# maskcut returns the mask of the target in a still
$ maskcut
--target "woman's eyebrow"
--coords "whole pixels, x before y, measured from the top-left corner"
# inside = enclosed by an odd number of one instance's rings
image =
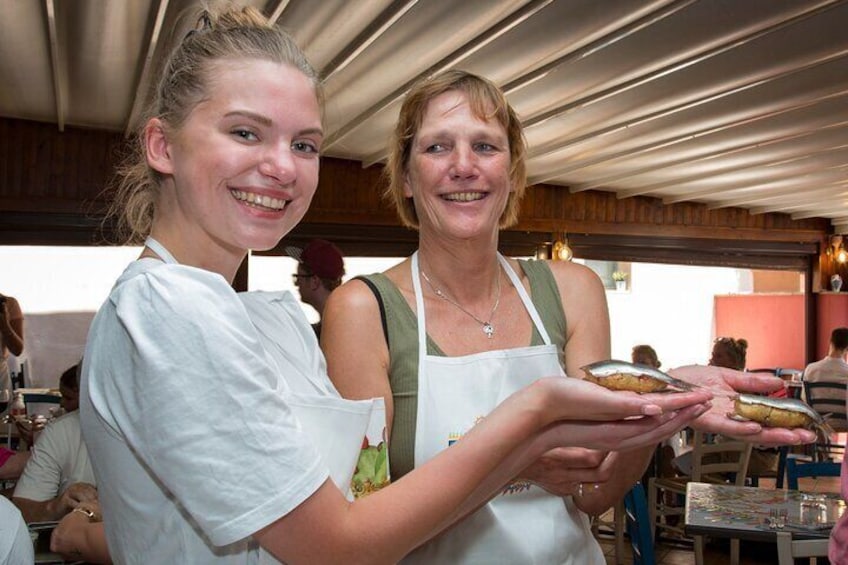
[[[225,117],[244,117],[260,123],[266,126],[271,126],[273,122],[270,118],[253,112],[241,110],[235,110],[229,112],[225,114]]]
[[[273,124],[273,120],[263,115],[248,111],[240,110],[234,110],[225,114],[225,117],[244,117],[260,124],[266,127],[271,127]],[[313,127],[311,128],[307,128],[298,132],[298,135],[316,135],[323,136],[324,134],[322,127]]]

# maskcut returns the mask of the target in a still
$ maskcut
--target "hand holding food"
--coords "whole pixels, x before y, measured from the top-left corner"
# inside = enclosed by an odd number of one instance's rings
[[[776,398],[747,394],[739,394],[734,401],[734,412],[728,416],[735,419],[755,421],[767,427],[803,428],[810,429],[816,428],[826,430],[826,424],[823,418],[816,411],[803,401],[792,398]]]
[[[814,410],[802,402],[794,399],[777,399],[756,395],[772,392],[783,387],[783,381],[776,377],[753,375],[720,367],[688,366],[673,370],[674,376],[652,368],[621,361],[611,360],[591,364],[583,368],[587,375],[586,379],[612,390],[626,390],[642,393],[647,391],[688,390],[709,389],[715,396],[712,408],[694,423],[693,427],[708,432],[717,433],[770,445],[796,444],[815,441],[816,435],[809,427],[821,427],[823,420]]]
[[[669,387],[682,391],[692,391],[696,385],[677,379],[668,374],[652,367],[616,360],[605,360],[582,367],[585,373],[584,379],[593,382],[611,390],[625,390],[640,393],[667,391]]]

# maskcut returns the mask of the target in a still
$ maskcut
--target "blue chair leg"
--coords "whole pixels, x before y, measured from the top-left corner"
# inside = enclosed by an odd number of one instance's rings
[[[652,535],[652,525],[650,521],[645,491],[643,485],[637,482],[625,496],[624,501],[627,530],[631,540],[635,565],[655,565],[654,549]]]

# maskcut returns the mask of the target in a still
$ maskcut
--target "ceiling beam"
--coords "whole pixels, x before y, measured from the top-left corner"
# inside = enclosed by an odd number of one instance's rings
[[[533,183],[546,182],[576,170],[621,158],[642,154],[679,144],[690,140],[747,125],[813,106],[848,95],[848,90],[841,90],[772,109],[742,118],[673,137],[651,142],[638,147],[611,154],[604,154],[580,161],[572,161],[565,165],[543,174],[536,175],[531,179]],[[642,116],[623,121],[598,130],[592,131],[570,139],[562,138],[547,143],[542,147],[531,151],[530,159],[552,154],[574,145],[641,125],[703,105],[779,79],[785,78],[823,64],[819,58],[806,65],[759,78],[704,97],[689,101]],[[843,50],[827,59],[824,63],[848,56],[848,50]],[[808,130],[800,130],[795,133],[802,133]]]
[[[840,163],[826,168],[811,166],[797,174],[786,176],[776,179],[770,179],[765,182],[756,181],[752,183],[735,183],[724,186],[714,186],[704,189],[666,197],[662,199],[664,204],[674,204],[692,200],[709,199],[717,196],[740,191],[757,189],[768,190],[775,188],[794,186],[799,190],[805,190],[822,182],[827,183],[837,182],[844,179],[848,163]]]
[[[129,136],[133,134],[138,122],[147,103],[147,98],[151,88],[152,74],[155,68],[154,59],[161,35],[165,17],[169,4],[169,0],[159,0],[154,21],[151,29],[146,52],[142,63],[135,90],[131,111],[125,125],[125,135]]]
[[[568,52],[550,62],[516,78],[502,86],[502,90],[507,96],[523,88],[531,85],[561,67],[571,63],[585,58],[630,36],[637,32],[666,18],[694,3],[697,0],[668,0],[667,4],[661,6],[654,11],[634,21],[630,22],[592,42],[573,51]],[[385,160],[388,154],[384,149],[374,154],[367,156],[362,164],[367,167]],[[458,60],[434,70],[431,74],[450,67],[459,62]],[[414,81],[403,87],[398,99],[404,95]]]
[[[268,17],[270,23],[275,24],[282,15],[289,4],[291,0],[273,0],[266,6],[265,13],[269,14]]]
[[[826,218],[837,217],[843,215],[837,212],[834,207],[821,206],[823,207],[817,208],[807,209],[802,212],[791,213],[790,217],[794,220],[799,220],[819,217]],[[839,196],[848,196],[848,193],[843,193]]]
[[[725,207],[744,207],[748,208],[757,203],[764,203],[759,213],[771,211],[766,209],[770,203],[777,207],[782,203],[790,203],[798,201],[799,188],[796,186],[782,189],[771,189],[760,191],[754,194],[736,199],[728,199],[721,202],[707,204],[707,210],[713,210]],[[819,198],[837,193],[840,188],[848,188],[848,181],[841,181],[810,190],[804,190],[804,195],[809,198]]]
[[[60,132],[64,132],[67,101],[67,97],[66,88],[62,76],[63,65],[59,53],[59,44],[55,10],[54,0],[44,0],[47,17],[48,34],[53,83],[56,107],[57,125]]]
[[[709,152],[693,158],[681,158],[664,161],[658,165],[653,165],[632,170],[627,172],[600,178],[590,183],[579,183],[570,185],[571,192],[575,193],[590,190],[603,190],[615,182],[684,165],[692,165],[709,161],[715,159],[730,157],[747,151],[764,149],[777,144],[786,143],[791,141],[800,142],[808,138],[814,138],[833,132],[834,137],[839,140],[844,139],[848,132],[848,119],[818,128],[811,128],[807,130],[772,137],[765,140],[757,139],[727,148],[725,147]],[[626,196],[634,196],[638,194],[630,194]]]
[[[591,95],[535,115],[524,121],[525,129],[531,128],[544,122],[567,113],[575,109],[585,107],[684,69],[703,62],[745,44],[813,16],[832,7],[836,0],[826,0],[814,6],[801,9],[794,15],[774,23],[768,22],[761,27],[745,35],[732,38],[728,41],[707,49],[694,55],[613,86]]]
[[[551,3],[554,0],[532,0],[479,35],[471,39],[447,56],[414,77],[344,124],[334,131],[329,133],[324,142],[324,146],[327,150],[333,145],[359,127],[372,117],[402,98],[413,85],[420,80],[451,68],[485,47]],[[371,165],[370,158],[363,162],[364,168]]]
[[[376,41],[412,8],[417,5],[419,0],[395,0],[388,5],[379,15],[321,70],[321,80],[325,82],[344,69],[358,56]]]

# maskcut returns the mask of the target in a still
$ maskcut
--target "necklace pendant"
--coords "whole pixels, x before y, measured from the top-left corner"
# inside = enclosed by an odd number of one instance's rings
[[[486,335],[488,339],[492,339],[494,333],[494,329],[491,323],[487,322],[482,325],[482,330]]]

